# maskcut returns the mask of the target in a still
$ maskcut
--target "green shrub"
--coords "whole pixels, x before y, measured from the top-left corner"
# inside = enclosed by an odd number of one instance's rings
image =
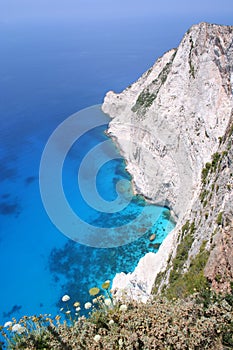
[[[182,226],[181,232],[182,230],[182,238],[183,236],[189,229],[189,225],[190,225],[189,221],[185,221],[187,222]]]
[[[217,152],[212,155],[211,171],[215,171],[217,168],[218,163],[221,157],[221,156],[222,155]]]
[[[211,163],[207,162],[205,166],[202,171],[202,183],[205,184],[206,184],[206,180],[209,173],[209,171],[211,168]]]
[[[216,222],[218,225],[222,225],[223,213],[224,212],[220,212],[217,217]]]
[[[135,112],[137,112],[141,107],[145,108],[149,108],[152,104],[156,97],[156,95],[152,93],[150,93],[148,89],[144,89],[140,94],[137,99],[136,104],[132,107],[132,111]]]
[[[173,269],[170,274],[169,285],[166,289],[165,294],[169,299],[176,298],[182,298],[188,296],[196,291],[200,291],[208,287],[208,283],[206,278],[204,275],[204,269],[207,262],[209,255],[209,251],[205,250],[206,241],[204,241],[201,246],[198,254],[192,260],[189,268],[187,272],[183,273],[180,269],[181,267],[187,259],[188,255],[188,251],[183,255],[184,259],[176,257],[173,263]],[[181,265],[182,259],[183,261]]]

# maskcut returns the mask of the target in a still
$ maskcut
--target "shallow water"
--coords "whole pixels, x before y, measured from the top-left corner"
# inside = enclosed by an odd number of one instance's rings
[[[77,180],[77,173],[84,155],[98,144],[107,140],[104,132],[108,118],[102,113],[103,125],[84,134],[77,143],[73,145],[67,155],[63,170],[63,188],[68,201],[77,216],[90,223],[98,229],[104,227],[110,228],[114,226],[117,230],[122,225],[132,243],[121,245],[126,242],[118,237],[114,248],[96,248],[78,243],[61,234],[51,222],[43,207],[39,189],[38,169],[44,138],[37,134],[29,136],[13,158],[5,156],[5,161],[1,163],[5,170],[2,174],[1,199],[1,251],[0,262],[2,267],[0,299],[5,301],[1,311],[1,322],[6,321],[9,317],[27,314],[50,313],[55,314],[61,304],[60,299],[63,294],[70,294],[71,302],[78,300],[83,305],[89,298],[88,290],[93,286],[99,286],[107,279],[112,279],[117,272],[129,272],[134,269],[139,259],[147,252],[157,250],[150,243],[149,238],[152,232],[156,232],[156,240],[152,243],[161,243],[164,238],[173,226],[163,214],[168,210],[146,204],[142,197],[133,195],[128,205],[121,211],[114,213],[100,213],[85,203],[81,195]],[[96,182],[100,195],[107,201],[113,200],[116,196],[116,184],[123,179],[130,181],[130,176],[125,170],[124,160],[120,156],[112,142],[111,146],[118,158],[107,161],[99,170]],[[144,236],[142,230],[142,221],[136,222],[132,227],[128,226],[144,209],[146,205],[152,218]],[[86,176],[84,185],[87,191],[93,181],[90,168],[95,166],[92,162]],[[90,120],[95,113],[101,114],[100,107],[96,106],[87,110]],[[81,235],[87,235],[81,226],[76,228],[78,242]],[[98,159],[106,157],[106,149],[102,155],[101,150],[98,154]],[[7,136],[4,141],[5,146],[7,142]],[[126,191],[123,187],[121,195]],[[60,211],[59,216],[65,215]],[[139,238],[135,240],[137,234]]]
[[[171,229],[173,225],[161,214],[157,220],[158,213],[155,207],[146,205],[143,199],[139,196],[132,197],[131,204],[117,213],[99,213],[81,199],[78,185],[78,170],[84,155],[96,145],[108,139],[104,133],[108,119],[104,114],[102,126],[89,131],[76,143],[70,149],[65,160],[62,175],[64,192],[74,213],[95,227],[104,228],[114,227],[117,231],[120,226],[129,224],[147,210],[148,217],[157,217],[143,237],[142,224],[136,221],[132,228],[123,230],[122,243],[125,243],[125,235],[132,243],[120,246],[118,236],[116,248],[95,248],[72,241],[57,229],[49,217],[42,203],[39,182],[41,156],[48,138],[58,125],[74,112],[94,103],[99,103],[106,90],[111,88],[113,80],[118,90],[127,85],[127,79],[131,81],[134,68],[129,66],[138,55],[132,56],[131,48],[127,54],[127,46],[121,57],[123,71],[115,72],[113,68],[103,63],[103,58],[110,63],[115,56],[116,48],[105,35],[105,28],[101,27],[97,33],[83,30],[73,25],[65,29],[58,26],[53,32],[46,27],[38,29],[32,25],[31,29],[11,26],[4,28],[0,37],[3,46],[0,76],[4,86],[0,108],[1,119],[0,146],[0,257],[1,274],[0,305],[0,325],[13,317],[17,318],[26,314],[51,313],[56,315],[61,305],[61,295],[71,294],[71,302],[78,300],[83,305],[89,298],[88,289],[108,279],[112,279],[116,272],[128,272],[134,269],[139,259],[148,251],[156,251],[154,247],[150,246],[149,235],[156,230],[157,238],[153,243],[160,243]],[[129,181],[118,188],[125,201],[133,194],[129,185],[130,177],[125,170],[124,160],[117,158],[106,162],[98,169],[96,181],[100,196],[106,201],[111,201],[117,198],[116,186],[122,178]],[[84,188],[89,188],[87,176],[95,171],[84,168],[81,181]],[[93,59],[98,44],[103,38],[108,41],[102,44],[102,50],[107,49]],[[109,148],[95,159],[107,160]],[[105,241],[114,243],[112,232],[110,236],[105,236]],[[124,77],[117,82],[112,74]],[[140,62],[144,62],[144,53],[142,49]],[[85,232],[76,231],[78,236],[82,234],[85,238]],[[112,151],[118,153],[112,143]],[[58,215],[65,220],[64,213]],[[90,65],[95,62],[97,69]],[[137,234],[139,239],[132,242]],[[141,71],[145,70],[145,66],[141,65]],[[118,54],[115,59],[119,60],[120,50]],[[95,163],[89,161],[90,167]],[[150,46],[149,40],[145,45]]]

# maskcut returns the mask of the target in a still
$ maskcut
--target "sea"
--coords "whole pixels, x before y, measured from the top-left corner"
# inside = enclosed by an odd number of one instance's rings
[[[0,67],[0,119],[0,255],[1,277],[0,300],[0,325],[14,317],[18,319],[24,315],[50,314],[56,316],[63,305],[61,298],[66,294],[70,296],[70,308],[76,300],[81,303],[81,313],[85,303],[91,300],[89,288],[100,287],[105,280],[112,280],[116,273],[133,271],[141,257],[150,251],[156,252],[161,243],[175,225],[169,221],[169,209],[151,205],[141,196],[133,193],[130,174],[126,170],[126,164],[113,142],[106,134],[109,117],[101,112],[101,105],[106,92],[110,90],[120,92],[139,77],[163,52],[177,45],[182,36],[178,33],[161,36],[153,21],[146,23],[107,21],[61,21],[0,23],[1,62]],[[150,217],[150,222],[145,225],[140,221],[146,211]],[[71,125],[74,135],[65,127],[75,118],[75,126]],[[55,149],[53,136],[60,131]],[[157,236],[152,243],[149,238],[154,232]],[[104,144],[108,147],[97,147]],[[97,195],[97,200],[91,201]]]

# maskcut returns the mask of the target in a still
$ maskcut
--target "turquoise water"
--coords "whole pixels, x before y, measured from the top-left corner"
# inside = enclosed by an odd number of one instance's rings
[[[100,103],[105,93],[112,88],[119,91],[131,81],[136,79],[135,70],[139,65],[142,73],[154,59],[155,53],[149,50],[151,43],[150,37],[142,46],[132,32],[133,39],[132,46],[124,45],[120,47],[118,24],[115,25],[115,40],[106,35],[106,27],[102,25],[91,30],[75,23],[62,27],[54,22],[54,27],[50,25],[12,26],[5,24],[0,33],[2,47],[0,76],[2,84],[0,110],[1,121],[0,140],[0,255],[1,277],[0,300],[0,325],[14,317],[18,318],[24,315],[47,313],[57,314],[61,305],[61,297],[65,294],[71,294],[71,302],[78,300],[82,304],[89,300],[89,288],[100,284],[107,279],[112,279],[117,272],[129,272],[133,270],[141,257],[149,251],[156,251],[155,247],[150,246],[149,235],[156,230],[157,238],[153,243],[160,243],[171,229],[173,225],[160,213],[159,219],[156,207],[148,206],[140,196],[133,196],[129,206],[115,213],[100,213],[82,200],[78,183],[78,170],[85,155],[97,145],[107,140],[104,131],[109,120],[105,115],[101,126],[88,130],[70,149],[65,160],[62,175],[64,192],[74,213],[95,228],[115,228],[108,237],[94,236],[106,247],[106,242],[114,245],[115,234],[123,224],[123,234],[122,243],[117,236],[117,246],[111,248],[99,248],[80,244],[79,239],[86,236],[86,230],[76,229],[78,242],[71,240],[54,225],[43,206],[40,189],[39,172],[41,159],[46,143],[56,127],[73,113],[96,103]],[[128,184],[121,185],[121,195],[126,202],[133,193],[129,186],[130,176],[125,170],[124,160],[119,157],[105,162],[99,169],[96,178],[96,186],[101,197],[106,201],[114,201],[117,197],[117,185],[121,179],[127,180]],[[85,168],[80,180],[84,190],[91,188],[87,180],[89,174],[94,172],[94,162],[90,162],[85,176]],[[145,222],[136,221],[145,210],[148,217],[156,216],[143,237]],[[117,154],[115,147],[111,142],[112,146],[98,155],[97,160],[106,160],[110,149]],[[62,211],[58,216],[64,221],[68,220]],[[145,47],[148,52],[148,62],[145,64]],[[120,246],[125,243],[125,238],[132,243]],[[64,145],[68,139],[64,133]],[[127,226],[134,221],[133,227]],[[124,25],[128,28],[128,22]]]
[[[132,242],[121,246],[121,242],[117,241],[118,246],[111,248],[97,248],[81,244],[68,238],[57,229],[50,220],[42,204],[39,185],[39,164],[44,144],[44,136],[38,132],[28,135],[24,142],[13,156],[9,154],[3,157],[1,177],[2,182],[1,191],[1,248],[0,263],[2,267],[1,282],[3,287],[0,291],[0,300],[5,300],[1,312],[1,323],[14,316],[19,317],[25,314],[51,313],[56,314],[62,305],[60,301],[62,295],[67,294],[71,295],[71,303],[77,300],[83,305],[89,298],[88,289],[94,286],[99,286],[107,279],[112,279],[117,272],[129,272],[133,270],[141,257],[149,251],[156,251],[155,247],[150,243],[149,238],[152,233],[156,232],[156,240],[152,243],[161,243],[173,226],[164,215],[168,210],[146,204],[142,197],[133,195],[128,205],[121,211],[114,213],[100,213],[85,203],[81,195],[77,180],[77,173],[84,156],[97,145],[109,139],[105,135],[108,118],[102,113],[103,125],[89,130],[70,149],[65,160],[63,171],[63,188],[67,199],[77,216],[90,223],[95,227],[116,227],[123,226]],[[96,185],[101,196],[107,201],[112,201],[116,196],[116,184],[123,179],[130,181],[130,176],[125,170],[125,164],[114,144],[110,141],[117,158],[108,160],[97,172]],[[128,224],[137,217],[147,207],[154,220],[143,235],[141,222],[135,223],[131,232]],[[91,163],[85,178],[87,189],[93,180],[91,169],[95,164]],[[100,113],[100,106],[87,109],[89,119],[93,118],[93,114]],[[80,235],[86,235],[86,232],[81,232],[82,227],[77,227],[77,241]],[[101,153],[97,154],[99,158],[107,156]],[[7,144],[7,134],[3,143]],[[65,215],[59,212],[59,216]]]

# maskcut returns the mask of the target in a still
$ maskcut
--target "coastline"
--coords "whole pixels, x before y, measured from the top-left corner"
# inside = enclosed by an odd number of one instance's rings
[[[167,235],[159,247],[157,252],[148,252],[139,260],[137,265],[133,272],[127,273],[121,272],[116,274],[112,282],[112,287],[111,291],[113,296],[116,300],[131,299],[145,303],[149,300],[155,279],[159,273],[164,271],[166,264],[176,245],[177,233],[177,224],[179,223],[179,219],[172,210],[172,208],[166,207],[169,211],[171,216],[169,220],[175,224],[175,227]],[[131,177],[131,183],[133,194],[142,196],[146,202],[158,206],[151,198],[147,198],[136,184],[134,177],[134,173],[129,170],[129,162],[125,156],[125,154],[116,136],[109,132],[109,126],[105,133],[108,137],[112,139],[118,150],[124,159],[126,166],[125,170],[128,172]]]

